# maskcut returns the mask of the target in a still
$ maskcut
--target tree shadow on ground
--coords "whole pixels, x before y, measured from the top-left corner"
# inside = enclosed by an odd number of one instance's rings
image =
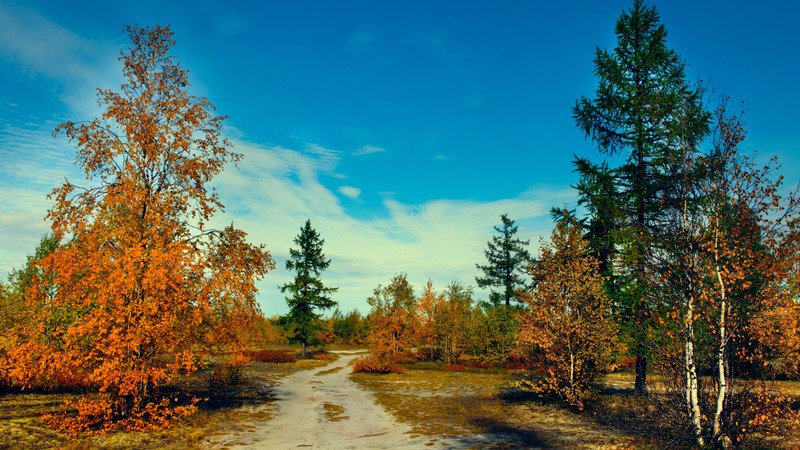
[[[235,409],[247,406],[258,406],[278,400],[274,389],[262,380],[257,377],[244,376],[239,383],[226,386],[213,386],[208,384],[206,375],[201,370],[190,385],[181,386],[171,385],[165,386],[160,389],[160,394],[179,399],[179,404],[189,404],[195,399],[199,399],[197,406],[200,410],[210,412]]]
[[[646,442],[657,447],[667,446],[671,448],[685,448],[686,446],[669,424],[675,419],[671,417],[672,411],[666,411],[664,400],[659,401],[655,398],[642,397],[636,394],[632,388],[605,388],[600,391],[598,396],[586,404],[587,417],[592,417],[596,424],[603,428],[635,438],[640,442]]]
[[[487,434],[492,436],[492,447],[497,448],[502,444],[502,448],[548,448],[546,441],[531,430],[515,426],[506,421],[491,417],[477,417],[471,419],[470,423],[481,431],[482,434]]]

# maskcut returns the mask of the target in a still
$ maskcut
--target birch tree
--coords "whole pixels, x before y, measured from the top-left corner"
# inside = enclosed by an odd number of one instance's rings
[[[30,332],[41,330],[64,310],[75,312],[71,320],[50,331],[61,339],[33,339],[13,350],[15,365],[12,375],[24,387],[42,370],[55,370],[95,389],[97,394],[68,402],[78,413],[55,415],[52,422],[61,428],[74,432],[117,428],[145,430],[167,425],[170,419],[193,412],[193,403],[180,404],[174,395],[162,395],[158,388],[198,369],[198,352],[210,345],[236,350],[240,344],[236,331],[261,313],[255,300],[255,281],[274,266],[267,249],[248,243],[244,232],[231,225],[221,230],[208,227],[209,220],[225,206],[208,184],[227,164],[241,160],[221,134],[224,117],[215,115],[212,103],[188,94],[188,73],[169,52],[175,43],[168,27],[141,28],[132,25],[126,28],[132,45],[120,54],[125,80],[119,91],[98,90],[99,104],[106,109],[100,117],[88,122],[66,122],[57,127],[56,135],[65,135],[77,148],[76,162],[85,171],[85,183],[66,182],[51,193],[54,205],[47,215],[59,247],[35,263],[52,274],[52,279],[36,279],[33,284],[52,283],[55,294],[43,305],[36,294],[27,300],[38,311]]]
[[[519,345],[526,351],[532,364],[544,366],[546,373],[542,380],[527,381],[522,385],[537,391],[556,394],[575,407],[582,409],[587,398],[592,394],[596,377],[610,362],[611,354],[616,342],[616,325],[611,317],[611,302],[605,291],[604,281],[599,273],[598,262],[594,257],[588,254],[586,242],[582,236],[582,227],[573,219],[566,219],[557,222],[549,242],[542,242],[540,256],[531,267],[530,272],[535,288],[523,294],[522,298],[529,307],[520,314]]]

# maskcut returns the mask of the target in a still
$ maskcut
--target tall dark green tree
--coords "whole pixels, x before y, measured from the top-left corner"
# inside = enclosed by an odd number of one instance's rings
[[[305,356],[307,346],[314,341],[315,335],[319,328],[318,321],[320,315],[315,311],[328,309],[338,304],[328,296],[339,288],[326,287],[320,277],[321,273],[329,267],[331,260],[326,258],[322,251],[324,241],[319,234],[311,225],[311,221],[307,220],[294,241],[298,248],[290,250],[290,258],[286,263],[286,269],[295,271],[294,281],[281,286],[281,292],[290,294],[286,299],[290,309],[288,316],[290,321],[294,326],[292,340],[302,345],[302,355]]]
[[[668,173],[665,169],[689,131],[699,140],[708,134],[710,115],[702,106],[700,90],[690,86],[686,79],[685,64],[676,52],[667,46],[667,32],[655,8],[645,6],[642,0],[635,0],[632,8],[621,15],[616,24],[617,45],[613,52],[597,49],[595,57],[595,72],[599,81],[594,100],[581,96],[573,109],[576,124],[605,156],[624,156],[624,162],[617,169],[597,171],[576,161],[576,166],[586,182],[585,188],[597,187],[601,185],[588,183],[594,175],[612,175],[616,189],[615,208],[609,208],[596,202],[607,201],[608,197],[592,197],[589,190],[584,191],[584,198],[593,203],[594,213],[619,212],[618,223],[608,227],[614,242],[609,245],[606,238],[594,236],[596,244],[605,239],[603,258],[615,258],[604,262],[606,268],[611,268],[618,287],[614,300],[630,333],[636,357],[636,393],[646,394],[647,354],[646,332],[650,315],[648,303],[650,276],[648,272],[648,253],[652,247],[653,232],[658,226],[663,210],[663,203],[669,196],[666,191]],[[602,227],[607,218],[598,214],[592,221]]]
[[[518,300],[517,290],[527,287],[525,283],[526,270],[531,258],[525,247],[529,244],[528,240],[521,240],[515,236],[518,228],[506,213],[501,216],[502,225],[494,227],[498,234],[488,241],[488,249],[484,252],[489,264],[475,266],[483,272],[483,277],[476,277],[476,282],[480,288],[487,288],[499,287],[499,291],[491,290],[489,299],[492,305],[497,306],[503,303],[507,306],[511,305],[512,300]]]

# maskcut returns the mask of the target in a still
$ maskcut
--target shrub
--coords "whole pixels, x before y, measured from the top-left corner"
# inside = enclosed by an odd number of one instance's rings
[[[522,370],[527,368],[530,366],[530,362],[529,358],[525,355],[520,353],[510,353],[504,365],[505,368],[511,370]]]
[[[361,372],[366,373],[376,373],[380,374],[399,373],[404,373],[405,369],[401,366],[394,364],[381,361],[375,358],[361,358],[357,360],[353,366],[353,372],[357,373]]]
[[[251,351],[246,353],[246,356],[253,361],[260,362],[285,363],[292,363],[296,361],[296,357],[292,354],[284,351],[263,349],[265,350]]]
[[[209,377],[209,387],[222,387],[236,385],[241,382],[243,375],[243,364],[236,362],[228,362],[215,366]]]
[[[312,358],[315,360],[329,361],[333,359],[331,354],[330,353],[326,353],[322,352],[324,353],[317,353],[312,355]]]
[[[402,352],[397,352],[391,355],[390,359],[392,363],[397,364],[409,364],[417,362],[420,358],[414,353],[410,351],[400,351]]]
[[[443,368],[447,371],[465,371],[466,369],[467,368],[463,365],[457,364],[450,364],[452,365],[447,365]]]
[[[457,363],[466,367],[478,369],[490,369],[494,368],[494,364],[479,357],[471,355],[465,354],[461,354],[457,359]]]

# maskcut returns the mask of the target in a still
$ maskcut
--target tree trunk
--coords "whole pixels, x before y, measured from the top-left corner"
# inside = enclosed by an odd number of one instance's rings
[[[570,372],[569,376],[570,384],[571,387],[574,386],[574,375],[575,359],[574,355],[570,350]]]
[[[719,265],[718,234],[718,230],[715,239],[715,269],[720,291],[720,307],[719,328],[718,365],[718,388],[716,409],[714,417],[713,428],[713,435],[715,440],[720,441],[726,440],[722,433],[722,417],[727,391],[727,379],[726,375],[727,357],[727,339],[728,339],[726,327],[727,301],[724,283]]]
[[[697,445],[702,447],[706,444],[704,442],[698,391],[699,391],[694,351],[694,319],[693,300],[690,296],[687,303],[686,317],[684,317],[686,337],[684,345],[686,382],[685,391],[688,412],[694,433]]]
[[[306,342],[303,341],[301,344],[301,358],[305,358],[306,354]]]
[[[642,396],[646,396],[648,392],[646,379],[647,373],[647,362],[646,357],[643,353],[645,349],[644,346],[639,344],[637,348],[635,371],[635,382],[634,391],[636,395]]]

